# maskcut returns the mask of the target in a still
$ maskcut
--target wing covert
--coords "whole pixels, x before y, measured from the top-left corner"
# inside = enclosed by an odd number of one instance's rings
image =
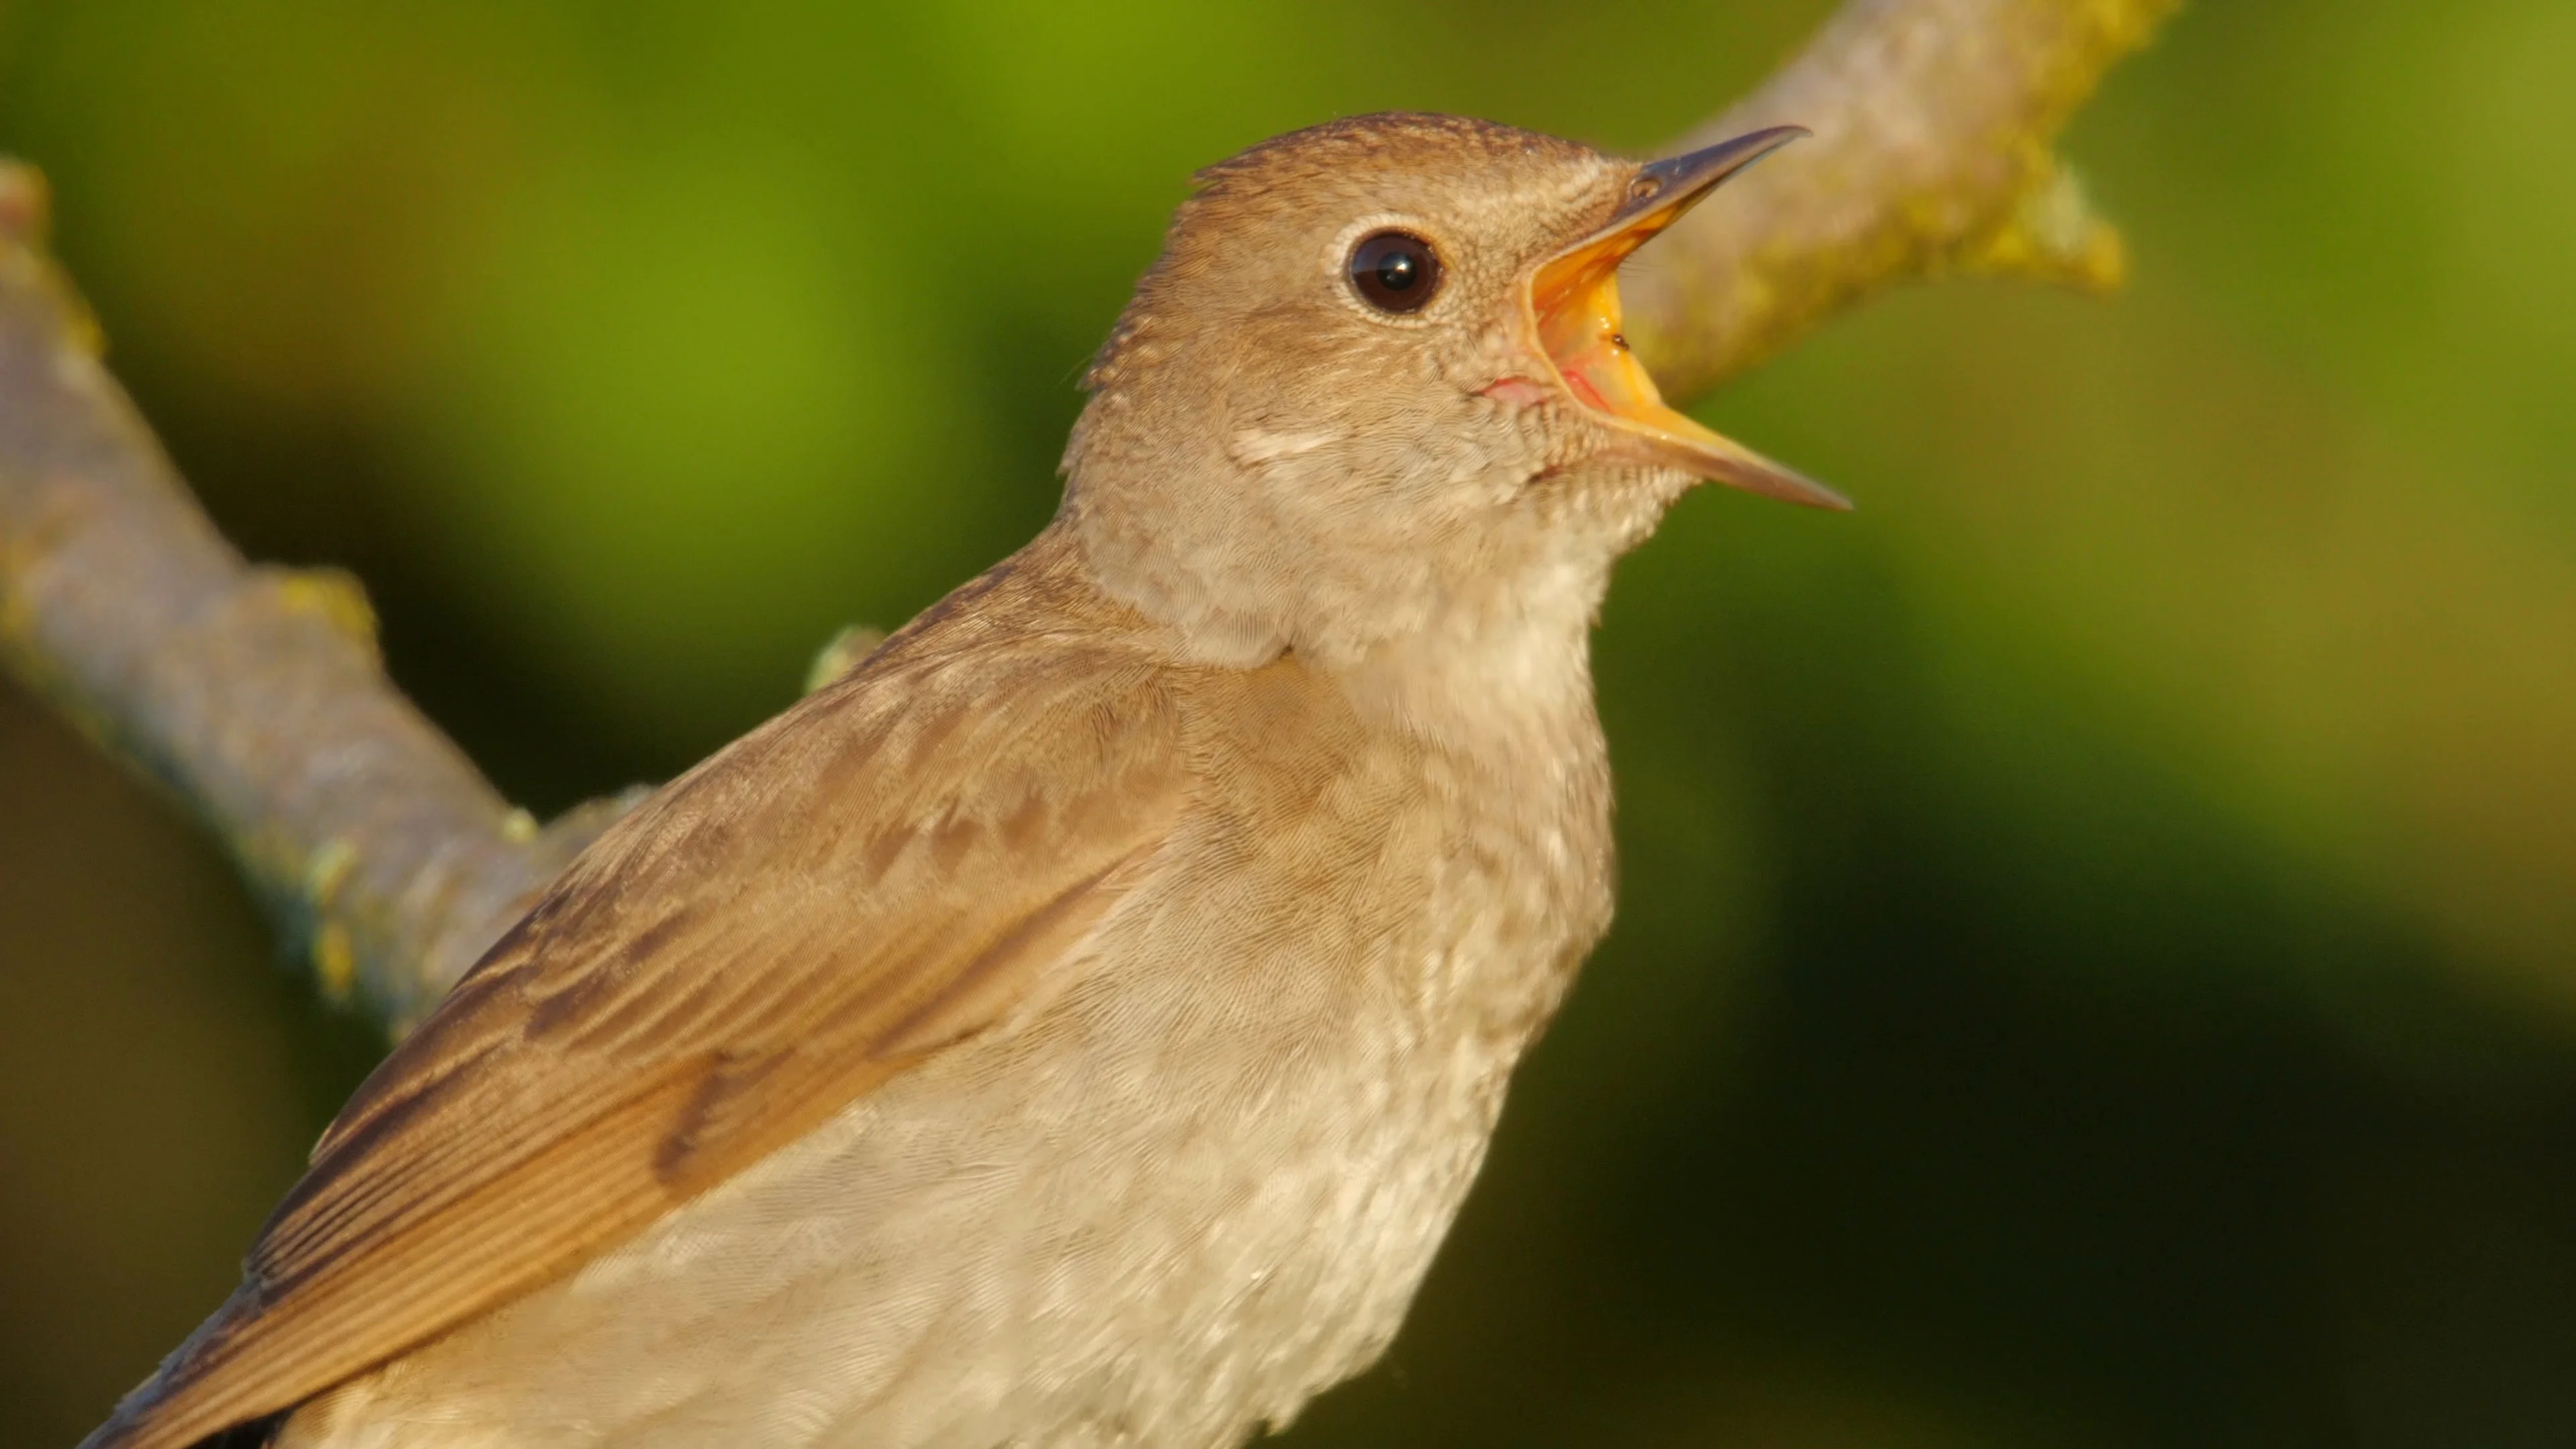
[[[908,1064],[1004,1019],[1045,978],[1076,963],[1093,928],[1139,880],[1182,806],[1185,782],[1176,706],[1157,671],[1130,658],[1059,649],[967,653],[864,667],[718,753],[604,835],[359,1089],[252,1250],[246,1284],[90,1442],[99,1449],[159,1449],[292,1405],[559,1276],[711,1184],[803,1134]]]

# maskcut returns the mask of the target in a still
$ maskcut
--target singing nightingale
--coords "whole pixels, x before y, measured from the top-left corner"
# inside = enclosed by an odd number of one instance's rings
[[[1036,540],[893,635],[858,666],[670,784],[596,842],[359,1089],[251,1250],[242,1287],[87,1442],[96,1449],[177,1449],[209,1439],[319,1449],[623,1446],[1218,1449],[1280,1424],[1386,1347],[1478,1168],[1516,1060],[1548,1019],[1612,912],[1611,785],[1589,677],[1588,636],[1612,566],[1699,479],[1825,507],[1842,500],[1666,407],[1620,334],[1618,263],[1730,175],[1799,133],[1777,128],[1649,166],[1482,121],[1403,113],[1339,121],[1265,142],[1204,172],[1087,376],[1058,514]]]

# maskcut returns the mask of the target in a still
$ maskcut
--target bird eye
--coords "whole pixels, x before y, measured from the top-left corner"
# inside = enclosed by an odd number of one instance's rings
[[[1388,230],[1374,233],[1361,240],[1350,255],[1349,272],[1353,285],[1363,299],[1376,308],[1387,313],[1407,313],[1419,310],[1431,300],[1441,281],[1442,265],[1430,242],[1404,231]]]

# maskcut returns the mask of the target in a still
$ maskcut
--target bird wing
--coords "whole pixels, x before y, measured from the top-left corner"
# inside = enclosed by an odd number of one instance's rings
[[[253,1249],[244,1286],[91,1441],[102,1449],[164,1449],[290,1406],[540,1286],[824,1120],[904,1067],[1055,991],[1078,967],[1089,930],[1137,880],[1177,814],[1185,787],[1176,708],[1159,672],[1126,656],[988,648],[944,659],[867,669],[809,698],[684,776],[597,842],[360,1088]]]

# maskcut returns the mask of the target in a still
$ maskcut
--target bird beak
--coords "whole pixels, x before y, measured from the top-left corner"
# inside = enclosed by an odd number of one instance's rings
[[[1852,505],[1837,493],[1714,432],[1663,403],[1655,383],[1633,355],[1624,336],[1616,273],[1621,262],[1728,178],[1808,131],[1787,125],[1758,131],[1709,148],[1644,166],[1630,185],[1629,199],[1604,227],[1538,267],[1527,290],[1532,322],[1561,384],[1573,398],[1625,436],[1619,452],[1638,462],[1674,467],[1751,492],[1811,506],[1846,510]]]

